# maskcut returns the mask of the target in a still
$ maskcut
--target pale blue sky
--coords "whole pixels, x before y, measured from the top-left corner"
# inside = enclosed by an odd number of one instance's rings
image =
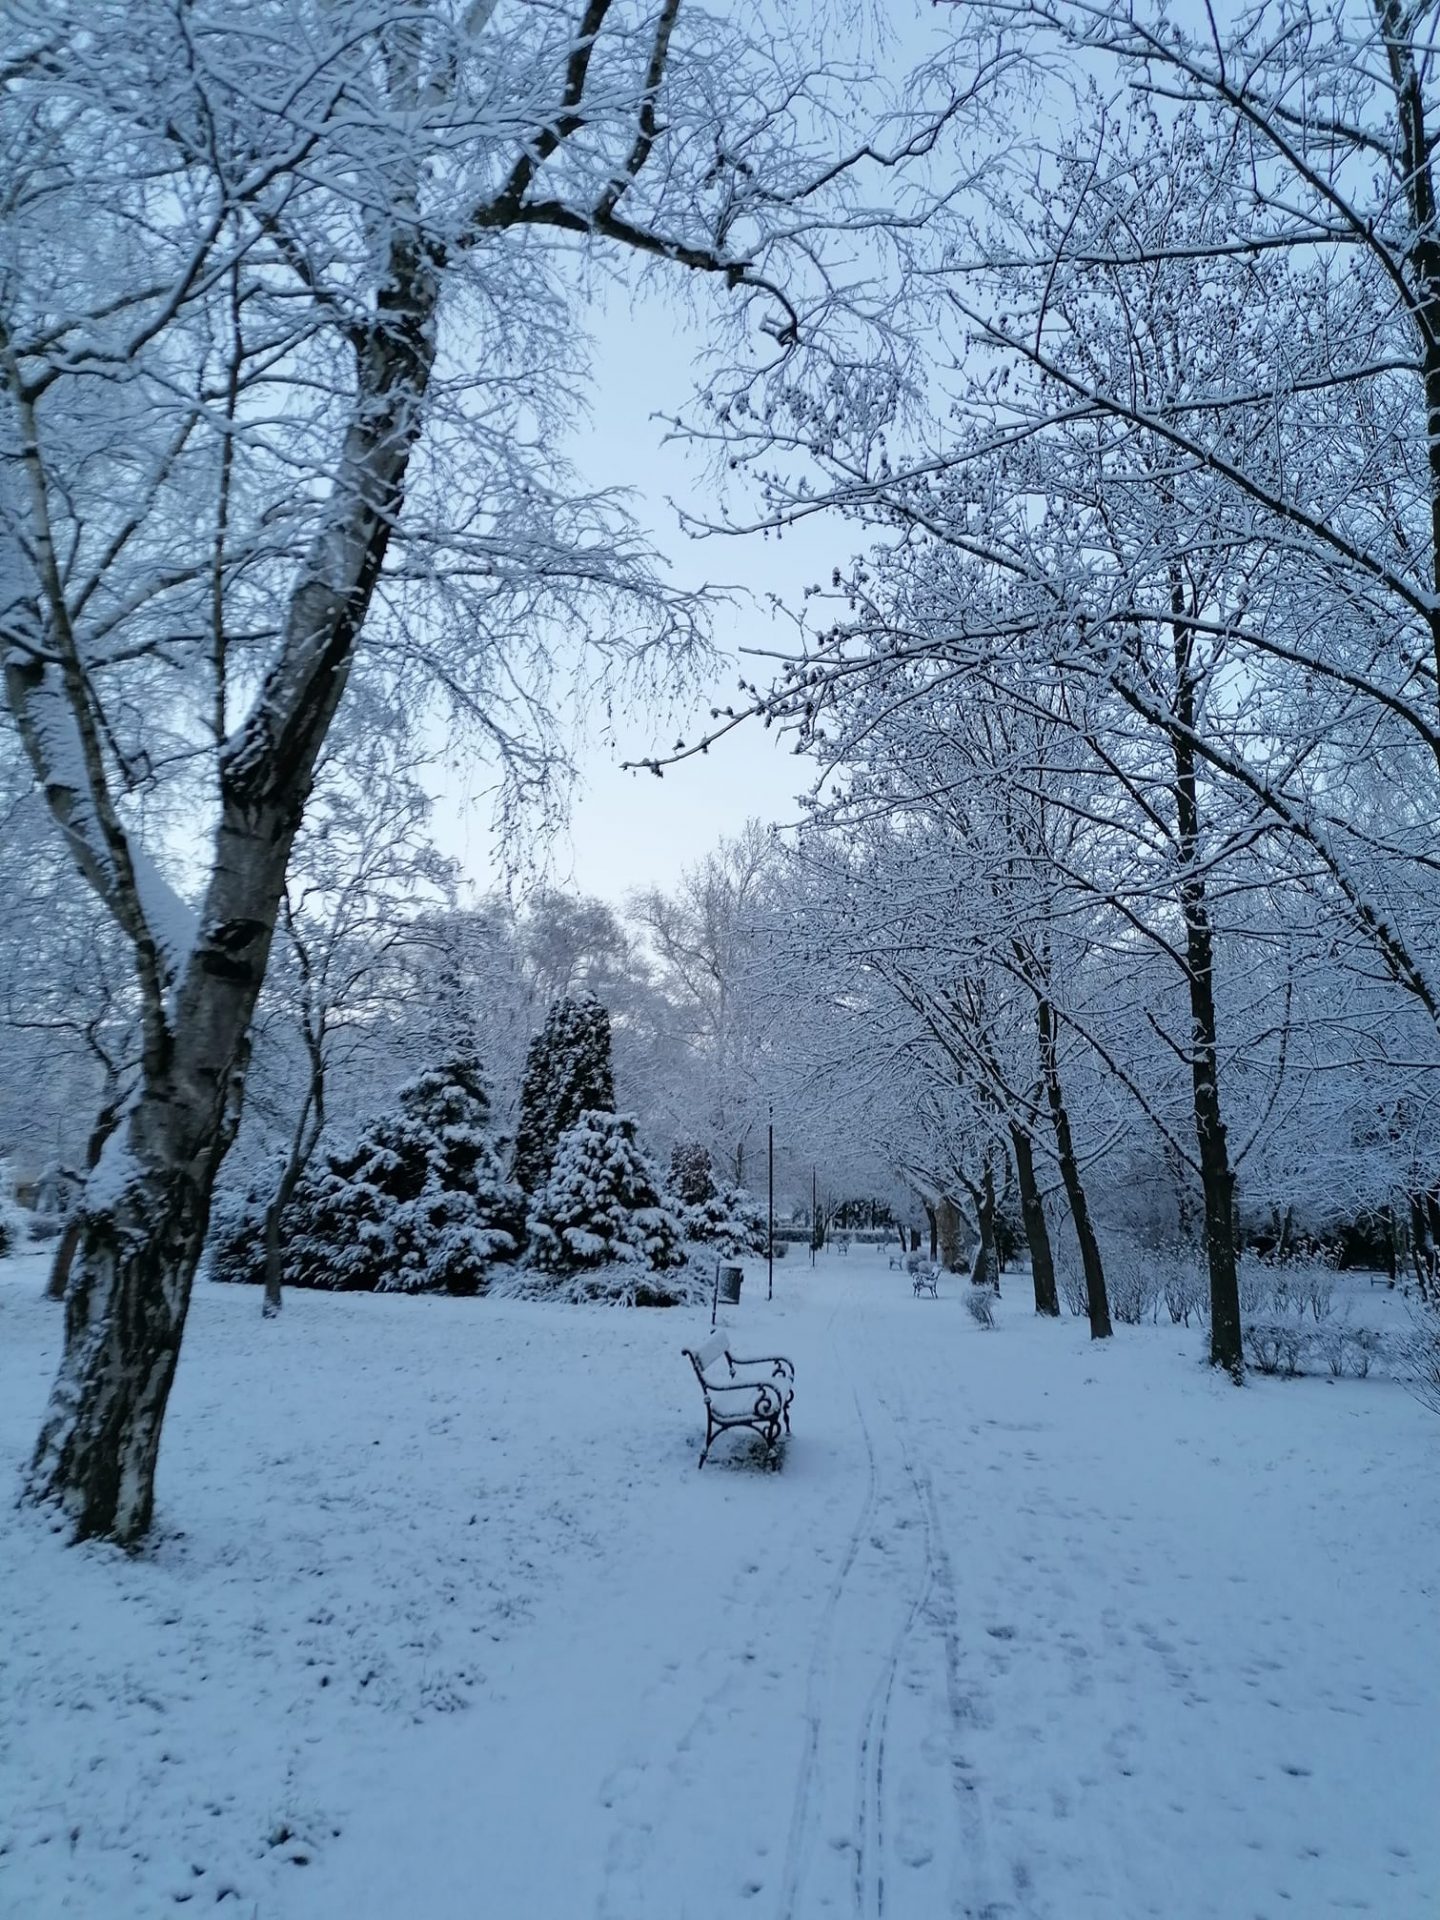
[[[715,609],[714,636],[728,658],[715,682],[686,713],[616,712],[613,746],[594,738],[579,752],[580,777],[569,831],[550,852],[552,880],[618,901],[635,888],[670,885],[723,835],[737,833],[749,817],[787,821],[797,816],[795,796],[808,785],[813,768],[756,723],[743,727],[708,755],[655,775],[622,771],[621,763],[701,733],[710,706],[734,700],[740,645],[779,646],[793,638],[794,626],[774,620],[764,601],[773,593],[798,607],[807,584],[824,580],[855,544],[856,530],[837,521],[816,521],[777,540],[760,536],[692,538],[680,528],[672,499],[713,506],[715,491],[697,454],[667,436],[663,416],[679,410],[695,386],[695,363],[706,342],[700,321],[667,298],[653,274],[632,291],[616,286],[592,314],[595,345],[590,420],[580,423],[569,452],[588,484],[633,489],[632,511],[669,561],[675,582],[693,588],[710,581],[743,590]],[[437,828],[443,847],[461,861],[468,879],[483,891],[499,877],[485,801],[465,804],[454,790],[442,796]],[[736,511],[753,510],[753,502],[736,492]],[[753,678],[764,664],[750,662],[745,671]]]
[[[672,497],[713,512],[714,484],[697,453],[665,438],[664,416],[680,411],[695,388],[698,363],[710,342],[705,318],[726,296],[654,268],[619,285],[596,275],[589,309],[578,316],[594,342],[590,418],[578,426],[568,453],[589,485],[633,489],[633,511],[684,587],[711,582],[741,586],[752,596],[715,608],[714,637],[730,660],[688,713],[617,713],[613,744],[593,740],[579,752],[580,776],[569,832],[552,851],[549,879],[618,901],[635,888],[672,885],[682,870],[752,817],[785,822],[797,818],[796,795],[809,787],[814,768],[773,733],[748,723],[705,756],[671,768],[663,778],[621,771],[621,763],[703,732],[709,707],[736,698],[737,647],[792,645],[796,629],[770,615],[766,596],[776,595],[798,610],[807,586],[823,581],[864,542],[863,530],[836,518],[817,518],[779,539],[758,536],[691,539],[680,529]],[[944,17],[925,0],[886,0],[882,8],[839,11],[855,55],[883,66],[897,80],[946,41]],[[484,800],[465,808],[447,800],[439,826],[442,842],[481,889],[495,883],[499,869]],[[732,504],[738,518],[756,512],[754,497],[737,488]],[[769,679],[765,662],[749,662],[746,677]]]

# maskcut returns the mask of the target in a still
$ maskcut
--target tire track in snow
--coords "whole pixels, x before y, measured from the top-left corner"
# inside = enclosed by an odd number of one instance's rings
[[[813,1644],[807,1676],[805,1716],[808,1730],[797,1775],[778,1908],[778,1920],[805,1920],[796,1905],[809,1868],[819,1810],[816,1777],[825,1701],[829,1687],[835,1621],[877,1503],[879,1475],[873,1441],[858,1392],[854,1390],[854,1402],[867,1457],[866,1491],[857,1517],[852,1526],[840,1566],[832,1582]]]

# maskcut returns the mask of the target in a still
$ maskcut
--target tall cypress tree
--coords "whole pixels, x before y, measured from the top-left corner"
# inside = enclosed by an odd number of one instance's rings
[[[615,1103],[609,1014],[592,993],[573,998],[563,997],[552,1003],[542,1028],[529,1045],[521,1090],[512,1177],[528,1194],[536,1194],[549,1176],[560,1137],[587,1111],[614,1112]]]

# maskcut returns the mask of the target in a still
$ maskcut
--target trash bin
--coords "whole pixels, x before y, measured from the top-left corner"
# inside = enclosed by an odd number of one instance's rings
[[[719,1269],[718,1296],[721,1301],[727,1304],[738,1304],[740,1300],[743,1272],[741,1267],[734,1265],[722,1265]]]

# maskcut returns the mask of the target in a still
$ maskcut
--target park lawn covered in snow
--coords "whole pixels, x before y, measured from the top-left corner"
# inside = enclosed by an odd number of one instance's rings
[[[156,1539],[143,1555],[64,1546],[37,1515],[3,1504],[4,1635],[0,1643],[0,1912],[9,1920],[145,1920],[213,1908],[263,1920],[728,1920],[728,1916],[1233,1920],[1360,1913],[1415,1920],[1440,1914],[1440,1563],[1434,1418],[1388,1381],[1256,1380],[1239,1393],[1199,1365],[1195,1331],[1127,1329],[1097,1348],[1079,1323],[1037,1324],[1012,1280],[993,1333],[974,1326],[951,1279],[931,1303],[873,1253],[777,1265],[773,1306],[754,1267],[732,1322],[741,1352],[786,1351],[797,1364],[794,1434],[781,1474],[760,1472],[733,1437],[697,1475],[701,1402],[679,1347],[705,1328],[703,1314],[380,1296],[291,1295],[279,1322],[262,1323],[252,1289],[197,1288],[162,1455]],[[39,1299],[43,1261],[0,1262],[0,1469],[14,1485],[58,1355],[60,1311]]]

